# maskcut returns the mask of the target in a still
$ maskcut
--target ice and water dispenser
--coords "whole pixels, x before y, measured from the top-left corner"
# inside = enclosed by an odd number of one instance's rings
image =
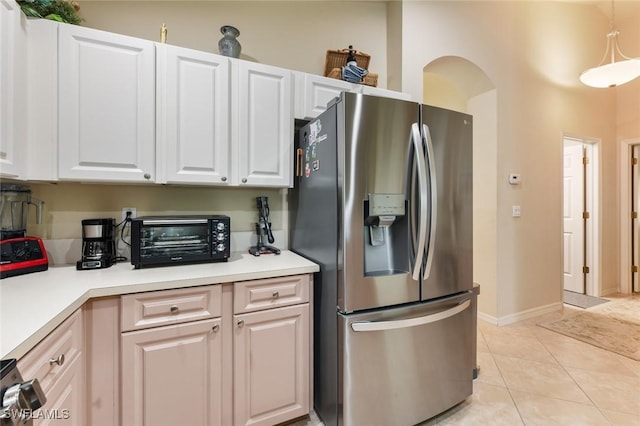
[[[406,217],[407,205],[405,194],[383,193],[370,193],[364,203],[364,260],[365,276],[376,276],[409,273],[408,257],[409,237],[408,221]]]

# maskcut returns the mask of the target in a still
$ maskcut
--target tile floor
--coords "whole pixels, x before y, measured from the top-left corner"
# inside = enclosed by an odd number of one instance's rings
[[[537,326],[537,323],[555,320],[580,309],[565,304],[563,310],[506,326],[496,327],[482,320],[478,320],[478,364],[480,368],[479,376],[474,382],[473,395],[465,401],[442,414],[420,425],[422,426],[443,425],[503,425],[507,426],[524,425],[557,425],[568,426],[597,425],[640,426],[640,362],[593,346]],[[310,426],[322,425],[313,412],[311,418],[301,423]],[[625,297],[614,297],[612,301],[621,300]]]

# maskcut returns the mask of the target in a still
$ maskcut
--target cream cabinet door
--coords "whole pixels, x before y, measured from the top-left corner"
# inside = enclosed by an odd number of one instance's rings
[[[86,426],[86,407],[85,378],[82,357],[76,357],[70,361],[69,366],[66,371],[61,374],[59,379],[51,389],[46,392],[47,401],[45,405],[33,413],[33,422],[34,426],[54,425],[69,426]]]
[[[233,101],[238,112],[232,125],[235,132],[235,144],[237,159],[239,184],[249,186],[292,187],[293,183],[292,169],[293,165],[293,81],[292,72],[288,70],[241,60],[235,60],[231,63],[234,68],[235,78]]]
[[[157,94],[158,98],[157,113],[157,170],[160,175],[158,181],[162,183],[175,183],[230,184],[230,142],[229,137],[230,113],[229,84],[230,86],[229,59],[223,56],[157,43]]]
[[[286,421],[309,413],[309,304],[302,304],[287,307],[271,309],[234,316],[234,425],[271,425]]]
[[[25,70],[26,65],[24,52],[25,38],[20,25],[22,12],[16,2],[12,0],[0,0],[0,176],[14,178],[20,178],[24,172],[22,142],[26,134],[24,118],[26,105],[24,104],[26,83]]]
[[[43,425],[56,424],[71,426],[83,426],[87,424],[86,409],[87,403],[85,381],[85,351],[83,310],[79,309],[75,312],[23,357],[18,362],[18,368],[25,380],[38,379],[47,400],[41,408],[33,412],[34,425]]]
[[[218,318],[123,333],[121,341],[121,388],[122,426],[188,425],[193,426],[222,425],[222,351],[221,320]]]
[[[140,182],[153,181],[155,177],[155,51],[153,42],[73,25],[61,24],[59,28],[59,178],[72,180]]]

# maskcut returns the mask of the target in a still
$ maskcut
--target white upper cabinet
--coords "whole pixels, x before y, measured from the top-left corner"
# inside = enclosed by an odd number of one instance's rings
[[[157,43],[157,125],[156,156],[158,177],[156,181],[161,183],[230,184],[230,161],[231,157],[229,100],[230,66],[228,57]]]
[[[29,120],[37,120],[36,126],[31,121],[27,128],[26,180],[53,181],[58,180],[58,116],[57,107],[58,85],[58,22],[46,19],[27,19],[27,59],[28,63],[27,78],[29,83],[27,87],[27,116]]]
[[[358,85],[341,80],[304,73],[296,73],[296,118],[305,119],[309,119],[314,118],[326,110],[327,104],[335,98],[339,97],[341,92],[358,92]]]
[[[60,24],[59,31],[59,132],[58,138],[59,158],[59,178],[86,181],[136,182],[155,181],[155,48],[153,42],[72,25]]]
[[[24,172],[23,158],[26,134],[26,127],[24,123],[24,114],[26,106],[24,89],[26,85],[26,64],[24,52],[25,38],[20,26],[22,13],[16,2],[12,0],[0,0],[0,176],[14,178],[21,178]]]
[[[293,165],[293,79],[292,72],[288,70],[241,60],[232,60],[235,76],[235,83],[233,87],[232,104],[237,110],[237,116],[233,121],[232,127],[235,131],[234,144],[237,148],[238,178],[240,185],[252,186],[291,187],[293,183],[292,169]]]
[[[295,86],[296,91],[295,96],[295,117],[301,119],[312,119],[316,117],[326,110],[328,104],[334,99],[340,96],[341,92],[363,93],[362,94],[406,100],[411,100],[410,94],[359,84],[350,83],[342,80],[311,74],[295,72]]]

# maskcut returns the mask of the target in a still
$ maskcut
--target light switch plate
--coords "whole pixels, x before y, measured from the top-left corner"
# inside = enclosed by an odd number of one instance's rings
[[[521,209],[520,205],[513,205],[512,208],[512,217],[516,218],[521,216]]]

